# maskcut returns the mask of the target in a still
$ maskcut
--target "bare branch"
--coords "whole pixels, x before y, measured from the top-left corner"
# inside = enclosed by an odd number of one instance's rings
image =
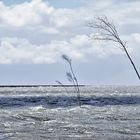
[[[73,76],[72,76],[71,72],[66,72],[66,74],[68,81],[72,83],[73,84],[75,84]]]
[[[116,42],[119,42],[114,39],[106,37],[107,38],[103,37],[94,37],[95,40],[101,40],[108,41],[112,41],[118,43]]]
[[[68,81],[72,83],[74,87],[77,94],[77,98],[79,106],[81,107],[80,94],[80,90],[78,81],[75,74],[73,70],[72,63],[72,61],[67,55],[63,54],[62,57],[68,64],[70,69],[70,72],[66,72],[66,74]],[[66,89],[66,87],[59,81],[55,81],[58,83]]]
[[[63,87],[65,89],[66,93],[69,93],[66,87],[64,87],[66,86],[61,83],[63,82],[61,82],[57,80],[56,79],[56,83],[57,83]]]
[[[70,64],[71,63],[71,59],[66,55],[64,54],[63,53],[62,58]]]
[[[119,44],[120,48],[124,50],[126,54],[134,69],[137,75],[137,76],[139,79],[140,81],[140,76],[136,67],[131,57],[128,52],[127,48],[126,43],[121,40],[114,24],[108,20],[108,18],[104,16],[105,17],[99,17],[95,20],[97,21],[92,21],[87,24],[87,26],[94,29],[98,29],[100,33],[101,36],[96,36],[92,39],[96,40],[111,41],[112,41]]]

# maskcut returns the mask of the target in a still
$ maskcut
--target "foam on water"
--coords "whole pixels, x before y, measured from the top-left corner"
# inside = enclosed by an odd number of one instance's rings
[[[5,140],[28,140],[32,139],[36,140],[57,139],[83,139],[85,140],[98,139],[102,140],[115,139],[119,140],[124,139],[140,139],[140,93],[140,87],[138,86],[131,87],[125,86],[118,87],[110,86],[95,87],[93,86],[80,87],[81,91],[81,101],[82,105],[80,108],[78,105],[76,92],[75,94],[73,87],[68,87],[69,94],[61,87],[23,87],[25,88],[17,87],[12,88],[8,87],[0,88],[0,139]]]

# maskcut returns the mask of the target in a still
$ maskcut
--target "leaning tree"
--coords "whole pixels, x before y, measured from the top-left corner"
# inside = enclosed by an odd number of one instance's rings
[[[87,23],[87,26],[91,28],[96,29],[99,31],[99,35],[95,35],[93,39],[98,40],[113,41],[111,42],[117,43],[120,47],[125,53],[133,68],[139,80],[140,80],[140,75],[133,60],[132,59],[127,49],[126,43],[121,39],[115,26],[113,23],[114,22],[110,22],[107,17],[98,17],[95,21],[91,21]]]

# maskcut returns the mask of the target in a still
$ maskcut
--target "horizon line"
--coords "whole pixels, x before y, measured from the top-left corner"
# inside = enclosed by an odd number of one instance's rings
[[[64,87],[62,86],[69,87],[73,87],[76,85],[67,84],[62,85],[64,86],[57,84],[45,84],[47,85],[43,84],[42,85],[40,84],[12,84],[14,85],[10,84],[11,85],[6,84],[8,85],[0,85],[0,88],[5,87]],[[85,84],[82,84],[78,85],[79,87],[90,86],[140,86],[140,85],[127,85],[123,84],[117,85],[119,84],[113,85],[109,85],[111,84],[105,85],[99,85],[101,84],[97,85]]]

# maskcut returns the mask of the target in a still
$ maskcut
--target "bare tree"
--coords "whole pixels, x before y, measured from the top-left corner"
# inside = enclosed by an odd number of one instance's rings
[[[100,36],[96,35],[94,37],[95,40],[99,40],[112,41],[118,44],[119,44],[120,48],[123,49],[129,60],[133,67],[134,71],[135,71],[138,78],[140,81],[140,76],[135,64],[134,63],[134,62],[131,57],[127,49],[126,43],[122,41],[119,35],[117,30],[116,29],[115,25],[111,22],[109,21],[107,17],[98,17],[96,21],[94,22],[95,21],[88,22],[87,26],[91,28],[99,30],[100,35],[98,35]]]

